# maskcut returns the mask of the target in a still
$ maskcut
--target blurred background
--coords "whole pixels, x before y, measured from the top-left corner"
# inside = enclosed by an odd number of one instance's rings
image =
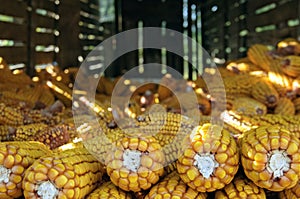
[[[214,0],[86,0],[0,0],[0,56],[4,58],[12,70],[26,68],[26,73],[32,76],[39,70],[51,65],[57,66],[62,69],[79,66],[91,50],[105,39],[117,33],[134,28],[151,26],[172,29],[183,33],[194,39],[206,49],[217,64],[221,65],[227,60],[244,57],[249,46],[258,43],[274,46],[279,41],[286,37],[300,38],[299,18],[300,14],[300,0],[228,0],[224,1]],[[178,47],[183,49],[186,57],[191,57],[194,67],[186,61],[164,49],[158,50],[151,49],[134,51],[121,57],[107,70],[105,75],[109,77],[117,77],[134,66],[154,62],[173,67],[184,75],[188,79],[196,79],[197,71],[202,71],[204,66],[210,63],[202,64],[202,50],[184,40],[177,43]],[[138,37],[139,47],[143,47],[143,33],[141,30]],[[104,57],[98,56],[94,59],[103,61]],[[167,73],[166,69],[162,66],[161,73]],[[164,36],[165,31],[161,30]]]

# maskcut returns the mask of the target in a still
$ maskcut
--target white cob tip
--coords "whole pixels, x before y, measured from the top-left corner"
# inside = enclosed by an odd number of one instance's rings
[[[134,150],[126,149],[123,154],[123,165],[128,169],[134,172],[137,172],[138,168],[139,169],[141,161],[141,157],[142,153],[140,151],[136,150]]]
[[[59,192],[58,190],[52,182],[49,181],[43,182],[39,185],[38,184],[37,193],[39,195],[41,199],[56,199],[57,196]]]
[[[11,175],[11,170],[6,168],[7,167],[5,167],[1,165],[0,166],[0,183],[8,183],[9,181],[10,173]]]
[[[267,170],[271,173],[273,173],[273,179],[282,177],[284,172],[287,172],[290,168],[290,164],[291,160],[288,156],[284,150],[275,150],[268,154],[269,157],[267,165]]]
[[[213,154],[196,154],[194,158],[194,166],[196,166],[197,167],[199,171],[205,179],[207,179],[211,176],[215,169],[216,168],[220,165],[219,164],[215,159]]]

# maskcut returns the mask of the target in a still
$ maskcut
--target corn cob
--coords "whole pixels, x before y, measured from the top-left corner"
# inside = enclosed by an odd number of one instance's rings
[[[22,195],[21,185],[23,177],[25,171],[34,161],[42,156],[46,155],[51,154],[51,151],[47,149],[47,147],[41,143],[37,142],[2,142],[0,145],[0,198],[8,198],[6,199],[17,198]]]
[[[112,198],[119,199],[131,199],[132,197],[130,194],[130,193],[124,191],[117,187],[111,182],[110,181],[104,183],[99,187],[92,192],[92,193],[87,196],[87,199],[114,199]]]
[[[231,182],[238,169],[238,161],[239,157],[235,140],[230,136],[229,132],[216,125],[212,125],[208,123],[203,125],[202,127],[199,126],[194,129],[190,136],[187,136],[187,143],[182,156],[180,156],[177,162],[177,170],[182,180],[190,187],[200,192],[211,192],[222,188]]]
[[[85,146],[90,152],[93,156],[97,158],[100,162],[104,164],[107,156],[107,153],[112,150],[115,145],[116,147],[116,142],[120,140],[125,136],[124,131],[114,125],[111,126],[105,122],[101,120],[99,122],[90,122],[84,123],[78,127],[77,128],[78,133],[83,140]]]
[[[286,97],[283,97],[278,100],[278,103],[275,108],[274,111],[275,114],[290,115],[294,115],[295,113],[295,107],[293,103],[290,99]]]
[[[42,95],[43,89],[41,86],[37,85],[33,86],[35,87],[30,87],[26,89],[21,90],[17,93],[18,97],[19,95],[23,96],[25,100],[33,103],[34,104],[38,101],[41,95]]]
[[[292,133],[299,138],[300,138],[300,117],[297,115],[288,115],[268,114],[260,116],[251,116],[239,115],[231,111],[226,111],[221,114],[221,116],[222,120],[226,123],[225,124],[229,126],[242,134],[252,129],[254,129],[260,126],[270,126],[277,125],[282,127],[286,129]]]
[[[297,184],[297,185],[290,189],[286,189],[279,193],[279,199],[296,199],[300,198],[300,180]]]
[[[261,79],[247,74],[243,74],[241,75],[237,75],[232,77],[228,77],[223,79],[226,93],[226,97],[234,96],[239,95],[245,95],[250,96],[252,88],[255,84],[257,82]],[[238,84],[236,83],[239,82]]]
[[[256,64],[256,65],[261,67],[264,71],[268,72],[270,70],[269,65],[270,67],[270,62],[272,61],[272,57],[269,54],[269,50],[267,46],[260,44],[254,44],[249,48],[247,52],[247,56],[252,63]]]
[[[48,125],[41,123],[34,123],[36,124],[32,124],[19,126],[15,128],[10,128],[10,132],[11,136],[14,141],[25,141],[32,140],[33,135],[34,136],[41,131],[45,130],[48,126]]]
[[[269,80],[272,84],[279,94],[281,96],[286,96],[291,97],[289,96],[292,92],[292,82],[293,82],[292,78],[286,75],[283,71],[281,66],[281,62],[278,58],[277,60],[272,60],[272,62],[270,64],[270,70],[268,73],[268,78]]]
[[[70,107],[72,104],[72,90],[66,85],[60,82],[56,81],[48,81],[47,84],[48,87],[52,89],[53,93],[57,99],[59,99],[66,107]]]
[[[266,105],[252,98],[248,97],[236,97],[232,104],[232,110],[238,114],[249,115],[263,115],[267,113],[267,109]]]
[[[13,138],[12,137],[9,130],[9,126],[1,125],[0,126],[0,142],[8,141],[12,141]]]
[[[299,114],[300,112],[300,97],[296,98],[292,101],[294,105],[296,114]]]
[[[177,172],[173,172],[167,176],[161,181],[157,184],[152,187],[149,192],[145,197],[145,199],[167,198],[178,198],[191,199],[203,199],[207,198],[207,194],[198,192],[197,191],[192,189],[185,184],[180,178]]]
[[[159,100],[163,100],[173,95],[173,93],[176,89],[177,85],[178,87],[176,80],[170,74],[166,74],[161,80],[159,84],[158,89],[157,91],[159,96]]]
[[[278,103],[279,95],[275,88],[273,86],[270,82],[266,80],[262,80],[253,85],[251,93],[253,97],[254,98],[259,101],[263,103],[268,107],[273,107]]]
[[[300,153],[299,143],[299,139],[288,131],[278,126],[261,126],[245,133],[241,141],[241,162],[246,176],[254,182],[258,186],[273,191],[280,191],[295,186],[299,179],[300,172],[299,151]]]
[[[5,104],[1,103],[0,104],[0,124],[5,125],[14,126],[18,126],[24,124],[24,118],[20,111],[17,110],[11,107],[7,107]]]
[[[77,148],[68,150],[52,154],[53,155],[44,156],[36,161],[26,170],[22,184],[24,191],[24,197],[29,199],[46,198],[55,198],[60,199],[64,198],[81,199],[91,192],[101,181],[104,170],[102,165],[84,148]]]
[[[136,192],[149,189],[152,185],[159,181],[159,177],[163,175],[164,171],[163,166],[164,168],[165,158],[163,152],[161,151],[161,147],[153,137],[147,137],[137,134],[136,136],[126,137],[121,140],[107,158],[105,162],[107,169],[107,173],[110,177],[111,181],[116,185],[122,189],[126,191],[132,191]]]
[[[29,140],[34,140],[43,143],[51,149],[54,149],[69,142],[70,142],[70,140],[69,127],[63,124],[61,124],[53,127],[45,128],[41,127],[42,129],[38,131],[33,135],[32,136],[27,138]]]
[[[7,105],[12,106],[12,107],[21,103],[25,103],[26,105],[27,106],[31,108],[35,105],[34,104],[31,100],[30,102],[27,97],[22,94],[17,93],[17,91],[8,90],[10,91],[5,91],[1,92],[1,101]],[[23,87],[22,89],[24,89]]]
[[[163,151],[165,155],[166,165],[168,165],[178,159],[178,155],[182,153],[182,147],[183,139],[192,132],[193,128],[197,125],[195,121],[180,114],[170,113],[152,112],[141,116],[137,118],[138,122],[136,124],[139,128],[141,132],[145,132],[149,135],[153,135],[154,138],[158,141],[159,145],[163,147]]]
[[[292,77],[296,77],[300,76],[300,56],[291,55],[283,58],[282,63],[282,68],[283,72]]]
[[[237,60],[228,62],[226,65],[226,69],[234,73],[239,74],[244,73],[248,73],[252,71],[261,71],[261,68],[254,64],[246,57]]]
[[[55,100],[54,96],[51,92],[47,87],[43,86],[44,87],[41,95],[38,100],[39,101],[47,106],[52,106],[50,105],[54,104]]]
[[[9,69],[8,71],[4,73],[6,74],[1,74],[0,82],[7,83],[5,82],[9,83],[13,83],[27,85],[31,84],[32,82],[31,78],[24,72],[22,70],[22,72],[18,74],[13,74]]]
[[[244,177],[237,177],[229,184],[224,187],[224,189],[216,191],[215,195],[215,199],[230,199],[235,198],[248,199],[246,198],[266,199],[266,195],[264,189],[258,187],[252,182]]]
[[[300,55],[300,42],[293,38],[287,38],[283,40],[279,42],[278,41],[277,48],[277,52],[281,55]]]

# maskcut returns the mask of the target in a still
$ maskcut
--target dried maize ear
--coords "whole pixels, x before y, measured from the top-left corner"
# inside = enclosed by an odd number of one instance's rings
[[[178,159],[178,154],[182,153],[182,148],[183,140],[197,125],[195,121],[183,115],[174,113],[151,112],[151,113],[139,116],[137,119],[138,121],[134,126],[138,126],[140,131],[153,136],[158,142],[161,147],[163,147],[162,150],[165,155],[166,166]]]
[[[248,73],[254,71],[261,71],[262,69],[258,66],[254,64],[250,61],[248,57],[245,57],[240,59],[228,62],[226,65],[227,70],[228,70],[234,73],[239,74],[244,73]]]
[[[294,115],[295,113],[295,108],[294,104],[290,99],[286,97],[283,97],[279,99],[277,104],[274,110],[275,115],[276,114],[287,115]]]
[[[258,186],[273,191],[281,191],[295,186],[299,179],[300,169],[299,154],[300,150],[299,145],[299,139],[287,130],[275,125],[276,126],[261,126],[245,133],[241,141],[241,160],[246,176]]]
[[[8,199],[17,198],[22,195],[22,184],[23,176],[25,171],[34,161],[42,156],[51,154],[51,152],[46,146],[41,143],[37,142],[1,142],[0,145],[0,198],[4,198]]]
[[[11,107],[9,107],[2,103],[0,103],[0,125],[16,126],[23,125],[24,123],[24,118],[21,112],[20,111],[15,109]]]
[[[66,107],[71,107],[72,103],[72,89],[70,88],[66,85],[60,82],[56,81],[47,81],[47,86],[52,89],[52,91],[56,98],[60,100]]]
[[[37,160],[26,170],[22,184],[22,187],[24,191],[24,197],[29,199],[48,198],[67,199],[65,198],[81,199],[88,195],[93,190],[94,190],[101,181],[104,170],[102,165],[84,148],[76,148],[52,154],[53,155],[44,156]]]
[[[281,65],[281,61],[278,59],[276,60],[272,60],[272,61],[270,65],[270,70],[268,73],[268,78],[269,80],[272,84],[279,94],[281,96],[283,96],[294,97],[289,95],[293,94],[292,89],[293,91],[293,79],[285,74],[282,69]]]
[[[279,55],[284,55],[282,56],[289,55],[300,55],[300,42],[293,38],[287,38],[277,43],[277,50],[276,50]]]
[[[300,76],[300,56],[291,55],[289,56],[285,56],[282,61],[282,69],[284,73],[292,77],[296,77]]]
[[[213,125],[208,123],[201,126],[196,127],[186,139],[187,142],[184,151],[177,161],[177,170],[182,180],[190,187],[200,192],[211,192],[222,188],[233,180],[234,176],[238,170],[239,156],[235,140],[230,135],[228,131],[220,127],[222,126]]]
[[[294,105],[296,114],[299,114],[300,112],[300,97],[296,98],[292,101]]]
[[[27,139],[30,140],[34,140],[43,143],[51,149],[54,149],[67,143],[70,142],[70,136],[69,131],[71,127],[68,126],[63,124],[62,124],[52,127],[44,128],[37,132],[36,133],[35,135],[34,135]]]
[[[246,178],[244,177],[236,177],[231,183],[227,185],[221,190],[216,191],[215,195],[215,199],[231,199],[235,198],[236,199],[240,198],[241,199],[266,199],[266,195],[264,189],[261,188],[257,186],[252,182]]]
[[[107,153],[112,150],[112,149],[116,144],[116,142],[122,139],[125,135],[123,131],[119,128],[114,126],[110,127],[106,122],[100,122],[99,120],[99,123],[90,123],[92,122],[86,123],[81,125],[76,129],[78,133],[83,140],[85,146],[101,163],[105,163],[105,160],[107,156]]]
[[[196,84],[194,86],[195,88],[199,88],[203,90],[204,92],[208,90],[207,89],[206,83],[202,76],[197,76],[197,79],[193,81],[195,82],[192,83]]]
[[[34,123],[36,124],[32,124],[19,126],[15,128],[10,127],[10,132],[11,136],[14,141],[28,141],[33,139],[33,137],[41,131],[42,131],[48,128],[48,125],[41,123]]]
[[[234,129],[243,133],[244,133],[252,129],[254,129],[260,126],[269,126],[278,125],[286,129],[295,135],[299,138],[300,138],[300,119],[299,115],[286,115],[272,114],[268,114],[260,116],[254,115],[256,116],[251,116],[241,115],[237,114],[232,111],[224,111],[221,115],[221,119],[226,123],[225,127],[229,126]]]
[[[163,100],[173,95],[173,93],[176,89],[178,85],[177,84],[176,80],[173,78],[171,74],[166,74],[161,80],[159,84],[157,92],[159,96],[159,100]]]
[[[290,189],[286,189],[279,193],[279,199],[299,199],[300,197],[300,180],[297,184],[297,185]]]
[[[0,126],[0,142],[8,141],[12,141],[13,139],[10,133],[9,126],[1,125]]]
[[[108,155],[105,164],[107,169],[107,173],[110,177],[111,181],[117,186],[126,191],[132,191],[136,192],[149,189],[152,185],[159,181],[159,178],[163,175],[164,171],[163,166],[164,168],[165,158],[160,146],[156,140],[152,137],[146,137],[142,135],[131,135],[130,137],[126,137],[119,141],[114,149]]]
[[[269,50],[267,46],[260,44],[254,44],[249,48],[247,52],[247,56],[252,63],[256,64],[256,65],[261,67],[263,70],[268,72],[270,70],[269,65],[270,67],[270,62],[272,61],[272,57],[269,54]]]
[[[254,98],[259,101],[266,105],[268,107],[275,107],[278,102],[279,98],[279,94],[270,82],[266,80],[262,80],[253,85],[251,92],[251,93],[253,97]]]
[[[52,106],[50,105],[54,104],[55,100],[55,98],[51,91],[47,87],[43,86],[43,90],[42,93],[39,98],[38,101],[42,103],[47,106]]]
[[[124,191],[117,187],[110,181],[104,183],[97,188],[90,194],[87,197],[87,199],[131,199],[132,197],[130,194],[130,193]]]
[[[167,198],[173,198],[196,199],[204,199],[208,198],[206,193],[202,193],[192,189],[183,182],[176,171],[170,174],[163,179],[157,184],[152,187],[149,192],[145,197],[145,199]]]
[[[267,109],[266,105],[252,98],[248,97],[236,97],[232,104],[232,110],[238,114],[249,115],[263,115],[267,113]]]

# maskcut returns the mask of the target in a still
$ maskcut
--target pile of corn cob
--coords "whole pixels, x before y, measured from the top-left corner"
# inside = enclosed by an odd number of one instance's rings
[[[292,39],[286,39],[277,44],[275,50],[270,50],[266,45],[258,44],[249,47],[247,57],[232,61],[219,68],[225,86],[227,109],[220,114],[221,123],[215,124],[210,121],[213,105],[219,96],[211,94],[204,80],[204,76],[214,77],[215,69],[209,69],[195,81],[178,83],[167,74],[161,81],[167,88],[159,84],[148,84],[136,89],[135,83],[118,78],[113,81],[102,77],[97,88],[96,102],[99,121],[92,121],[85,109],[79,109],[75,119],[83,124],[76,129],[70,108],[72,101],[70,84],[72,77],[67,75],[68,71],[56,71],[55,77],[40,73],[38,82],[33,81],[23,73],[15,75],[4,66],[0,68],[0,102],[0,198],[40,198],[44,199],[67,198],[122,198],[126,199],[135,198],[185,198],[189,199],[216,198],[277,198],[281,199],[300,198],[300,115],[300,43]],[[124,98],[124,112],[133,119],[117,124],[114,120],[109,102],[115,85],[119,80],[125,84],[124,90],[118,90],[120,96],[127,96],[126,92],[130,92],[130,88],[135,88],[129,103]],[[186,90],[194,91],[197,101],[190,103]],[[163,109],[150,109],[151,105],[160,104]],[[76,138],[83,139],[83,144],[74,144]],[[67,78],[57,78],[57,73]],[[79,106],[86,106],[83,100]],[[185,104],[185,110],[180,105]],[[210,87],[217,90],[222,88]],[[175,90],[179,95],[174,95]]]

